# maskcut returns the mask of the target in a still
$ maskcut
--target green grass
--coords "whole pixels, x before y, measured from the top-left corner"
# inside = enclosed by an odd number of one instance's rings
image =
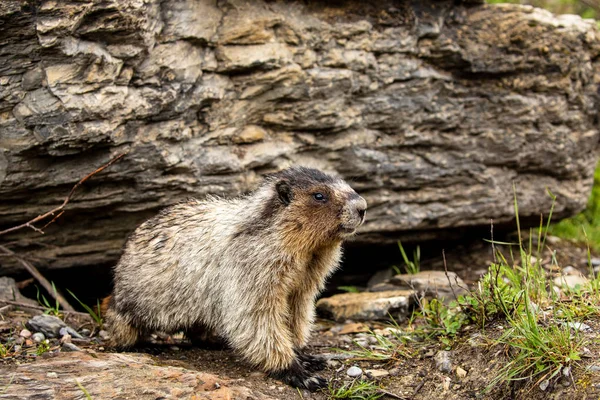
[[[552,229],[550,223],[556,199],[549,191],[553,203],[545,222],[541,220],[538,228],[523,233],[520,226],[518,201],[515,193],[514,204],[518,236],[517,243],[491,241],[496,252],[494,261],[475,289],[447,305],[435,299],[430,300],[420,299],[419,308],[411,320],[412,333],[437,339],[448,348],[452,347],[454,340],[467,325],[477,325],[489,342],[505,348],[506,363],[491,380],[485,391],[504,383],[520,380],[530,385],[552,380],[562,376],[573,367],[577,367],[585,341],[583,335],[568,326],[575,322],[580,322],[587,317],[600,315],[600,278],[594,277],[585,287],[569,290],[563,289],[560,298],[555,292],[541,262],[548,232]],[[376,351],[363,348],[353,353],[358,357],[381,361],[399,358],[397,348],[402,349],[403,340],[391,341],[385,338],[379,342]],[[492,321],[500,321],[505,327],[504,334],[499,337],[491,338],[483,328]],[[552,264],[557,264],[555,254],[552,258]]]
[[[1,343],[0,344],[0,358],[3,358],[7,356],[9,352],[8,348],[6,346]]]
[[[74,293],[67,289],[67,292],[84,308],[96,323],[101,331],[103,328],[103,319],[101,315],[101,309],[100,302],[97,298],[96,311],[87,305],[85,304],[76,297]]]
[[[403,259],[404,265],[405,273],[410,274],[417,274],[420,270],[420,247],[418,246],[414,249],[413,253],[413,257],[412,261],[407,255],[400,240],[397,243]],[[395,273],[400,274],[402,273],[398,267],[394,265],[392,267]]]
[[[50,346],[49,341],[47,338],[39,343],[36,349],[35,353],[39,356],[49,351],[50,350]]]
[[[51,304],[43,294],[41,294],[39,289],[36,285],[37,293],[37,300],[40,305],[45,308],[44,313],[49,315],[60,316],[60,305],[58,301],[59,300],[55,300],[55,304]],[[57,291],[54,282],[51,282],[52,287],[54,294],[54,298],[57,299],[56,295]]]
[[[91,396],[87,390],[85,388],[79,381],[75,379],[75,382],[80,389],[84,394],[86,398],[86,400],[93,400]]]
[[[334,400],[343,399],[372,400],[380,399],[385,394],[377,384],[373,382],[357,380],[355,380],[349,383],[345,383],[337,388],[334,383],[330,383],[328,387],[328,399]]]
[[[563,238],[573,240],[580,243],[588,243],[596,251],[600,251],[600,162],[594,176],[594,185],[588,203],[586,210],[575,216],[561,221],[551,227],[550,234]]]

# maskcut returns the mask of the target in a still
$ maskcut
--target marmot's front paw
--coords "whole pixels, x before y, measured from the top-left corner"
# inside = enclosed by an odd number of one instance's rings
[[[306,353],[301,350],[297,352],[297,356],[299,361],[305,369],[312,372],[324,370],[326,366],[326,360],[320,356],[317,356]]]
[[[327,380],[319,376],[314,375],[302,365],[300,361],[295,360],[293,364],[287,369],[275,372],[269,374],[272,378],[277,379],[291,386],[302,389],[306,389],[310,391],[315,391],[327,387]]]

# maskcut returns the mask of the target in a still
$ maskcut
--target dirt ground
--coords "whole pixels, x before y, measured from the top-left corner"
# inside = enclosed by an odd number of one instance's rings
[[[327,368],[320,374],[330,380],[331,388],[338,388],[353,381],[347,374],[348,367],[357,366],[363,370],[362,380],[370,380],[380,385],[383,398],[398,399],[562,399],[600,399],[600,316],[584,321],[592,329],[581,334],[585,340],[586,356],[576,363],[571,377],[558,379],[542,392],[538,382],[518,382],[511,384],[504,383],[485,391],[494,376],[507,361],[507,348],[494,342],[504,331],[503,321],[493,322],[482,331],[477,327],[467,326],[450,347],[451,372],[441,372],[436,368],[435,355],[448,346],[435,339],[416,339],[400,347],[400,352],[389,360],[377,361],[349,357],[348,351],[361,350],[353,341],[366,339],[365,329],[380,330],[390,326],[384,322],[367,322],[361,325],[350,321],[341,324],[319,319],[308,352],[323,355],[329,359]],[[257,371],[227,349],[210,349],[194,347],[180,336],[154,335],[149,342],[135,351],[152,355],[157,364],[175,366],[214,374],[277,399],[325,399],[332,398],[328,390],[315,393],[293,389]],[[0,370],[7,374],[17,370],[17,365],[36,361],[40,356],[35,354],[36,345],[28,339],[18,353],[9,347],[8,354],[0,358]],[[550,250],[557,250],[560,265],[572,265],[586,273],[586,249],[564,241],[550,244]],[[10,311],[0,318],[0,343],[5,344],[22,330],[30,315],[21,311]],[[450,266],[468,283],[476,282],[473,278],[488,262],[485,248],[482,254],[471,254]],[[97,335],[90,339],[72,342],[85,351],[105,352],[103,344]],[[85,328],[94,329],[90,319],[78,315],[66,317],[66,322],[78,330]],[[50,347],[50,352],[58,351],[60,347],[56,338]],[[407,329],[407,324],[401,324],[400,329]]]

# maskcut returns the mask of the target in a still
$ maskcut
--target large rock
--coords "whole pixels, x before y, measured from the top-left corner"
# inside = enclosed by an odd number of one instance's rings
[[[0,399],[38,399],[59,400],[92,398],[97,399],[138,399],[142,400],[167,399],[223,400],[228,399],[263,399],[268,400],[273,398],[252,389],[212,374],[190,370],[179,367],[157,365],[150,356],[141,354],[92,353],[76,353],[61,353],[53,357],[15,366],[0,366]]]
[[[403,235],[419,241],[453,229],[508,223],[513,219],[512,183],[516,184],[523,221],[551,209],[547,188],[557,195],[556,216],[571,215],[584,207],[591,186],[598,145],[599,34],[592,22],[571,16],[555,17],[542,10],[516,5],[499,6],[427,0],[399,3],[395,1],[291,2],[188,0],[38,1],[4,0],[0,6],[0,226],[9,228],[60,204],[73,183],[117,154],[127,152],[126,158],[84,185],[60,221],[22,249],[43,268],[56,268],[114,262],[129,231],[159,208],[190,196],[237,195],[254,188],[262,175],[292,164],[305,164],[341,174],[369,201],[369,213],[357,241],[394,240]],[[21,231],[3,239],[14,240],[37,235],[34,231]],[[1,273],[9,273],[18,267],[4,257]]]

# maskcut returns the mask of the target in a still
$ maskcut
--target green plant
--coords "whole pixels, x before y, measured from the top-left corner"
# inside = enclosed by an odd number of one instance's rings
[[[355,286],[338,286],[337,289],[340,290],[350,293],[358,293],[361,291]]]
[[[7,356],[9,351],[7,347],[1,343],[0,344],[0,358],[3,358]]]
[[[43,294],[41,294],[39,289],[36,285],[37,293],[37,300],[40,305],[45,308],[44,313],[49,315],[60,316],[60,305],[58,301],[59,300],[55,300],[55,304],[51,305],[50,303]],[[55,299],[59,298],[56,295],[57,291],[54,282],[51,282],[52,288],[55,295]]]
[[[335,387],[335,383],[330,383],[328,390],[328,399],[336,400],[339,399],[349,399],[372,400],[378,399],[385,394],[378,385],[372,382],[357,380],[355,380],[349,383],[345,383],[339,387]]]
[[[50,346],[49,341],[47,338],[39,343],[36,349],[36,354],[39,356],[49,351],[50,350]]]
[[[413,254],[413,258],[411,261],[408,257],[400,240],[397,243],[403,259],[404,263],[404,267],[407,274],[417,274],[420,270],[420,247],[418,246],[414,249]],[[400,273],[399,269],[395,266],[393,266],[394,270],[398,273]]]
[[[90,307],[77,298],[74,293],[67,289],[67,292],[84,308],[96,323],[101,331],[103,328],[103,319],[101,313],[101,309],[100,302],[97,298],[96,311],[95,311]]]
[[[92,398],[88,391],[85,388],[79,381],[75,379],[75,382],[80,389],[84,394],[87,400],[92,400]]]

